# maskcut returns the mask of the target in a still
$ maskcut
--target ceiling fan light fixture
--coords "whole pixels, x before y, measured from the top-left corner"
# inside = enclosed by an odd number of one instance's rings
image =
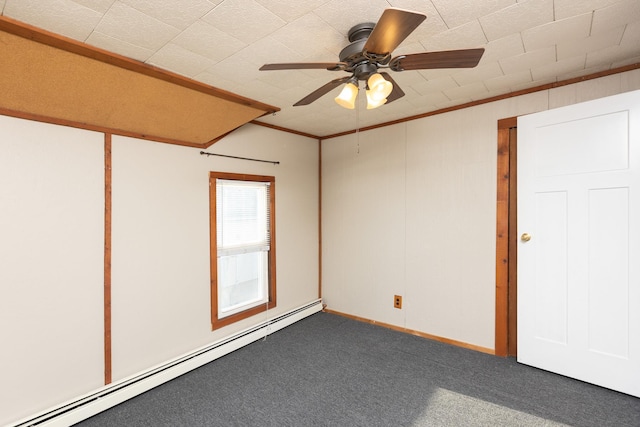
[[[346,77],[335,79],[317,89],[293,105],[308,105],[346,82],[355,83],[335,99],[338,104],[350,109],[355,108],[355,97],[353,89],[357,87],[359,79],[368,82],[367,86],[369,104],[370,109],[396,100],[406,95],[388,72],[377,73],[380,67],[387,68],[391,71],[420,70],[452,68],[472,68],[478,65],[485,48],[466,49],[406,54],[393,57],[392,53],[426,18],[426,14],[392,7],[384,10],[377,23],[368,22],[356,25],[349,30],[348,37],[350,44],[340,51],[339,62],[313,62],[270,64],[263,65],[259,70],[320,69],[353,73],[351,77]]]
[[[380,100],[376,99],[371,96],[372,95],[372,91],[367,89],[366,93],[367,97],[367,109],[374,109],[379,107],[383,105],[387,102],[387,98],[384,98]]]
[[[378,73],[374,73],[368,78],[367,85],[369,89],[367,92],[367,96],[368,100],[380,102],[380,101],[385,100],[389,96],[393,89],[393,84],[385,79],[382,75]]]
[[[358,92],[357,79],[355,84],[350,80],[345,86],[340,93],[335,99],[336,103],[341,106],[348,109],[354,109],[357,96]]]

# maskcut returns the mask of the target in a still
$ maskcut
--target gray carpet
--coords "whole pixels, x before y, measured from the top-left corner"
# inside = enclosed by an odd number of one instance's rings
[[[326,313],[318,313],[267,337],[78,424],[83,427],[102,426],[559,426],[557,425],[640,427],[640,399],[519,364],[512,358],[500,358],[444,344]]]

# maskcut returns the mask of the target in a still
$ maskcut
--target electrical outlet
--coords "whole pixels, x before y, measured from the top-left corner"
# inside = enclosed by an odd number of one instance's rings
[[[394,308],[402,309],[402,296],[398,295],[394,295]]]

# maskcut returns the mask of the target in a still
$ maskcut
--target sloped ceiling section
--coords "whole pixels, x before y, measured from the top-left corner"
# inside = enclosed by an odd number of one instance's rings
[[[74,125],[91,129],[182,145],[205,148],[237,128],[259,117],[276,112],[279,108],[265,104],[123,57],[44,31],[5,17],[0,17],[0,44],[2,51],[0,58],[0,113],[39,120]]]

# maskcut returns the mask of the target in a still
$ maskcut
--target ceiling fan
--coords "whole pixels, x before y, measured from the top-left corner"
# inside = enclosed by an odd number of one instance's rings
[[[349,44],[339,54],[340,62],[279,63],[262,65],[261,70],[325,69],[331,71],[345,71],[352,75],[333,80],[322,86],[294,104],[294,106],[308,105],[342,84],[346,84],[344,89],[336,99],[337,103],[347,108],[354,108],[360,80],[366,81],[368,108],[374,108],[401,98],[405,94],[387,72],[379,72],[379,68],[398,72],[408,70],[414,70],[444,68],[471,68],[476,66],[484,53],[484,48],[417,53],[397,56],[392,58],[392,51],[426,19],[426,14],[395,8],[389,8],[384,11],[377,24],[371,23],[362,23],[351,28],[348,33]]]

